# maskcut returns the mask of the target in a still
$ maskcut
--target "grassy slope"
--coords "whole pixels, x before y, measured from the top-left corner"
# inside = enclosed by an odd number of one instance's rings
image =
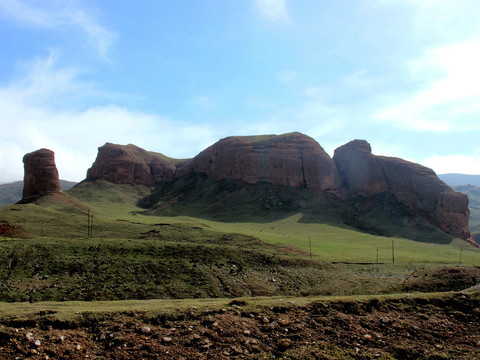
[[[402,239],[394,239],[396,252],[395,266],[391,264],[391,239],[362,233],[353,229],[318,223],[303,223],[301,214],[265,223],[229,223],[185,217],[140,216],[134,202],[148,190],[102,183],[80,185],[69,192],[80,200],[63,197],[54,199],[44,198],[39,204],[15,205],[0,209],[0,218],[16,225],[20,238],[0,240],[0,257],[6,260],[0,264],[0,287],[2,300],[24,300],[121,299],[242,296],[253,295],[310,295],[372,294],[392,291],[416,269],[437,264],[457,264],[462,245],[462,264],[480,264],[480,253],[461,242],[448,245],[433,245]],[[375,262],[378,248],[380,262],[388,263],[384,265],[329,265],[324,261],[351,262]],[[87,209],[94,214],[94,239],[87,239]],[[309,239],[311,239],[313,261],[309,260]],[[101,191],[91,191],[92,186]]]
[[[77,187],[68,192],[73,196],[77,196],[101,213],[103,217],[114,219],[119,218],[134,222],[141,222],[147,224],[153,224],[159,222],[176,223],[205,228],[223,233],[239,233],[249,235],[271,244],[288,246],[300,249],[304,252],[304,257],[308,257],[310,250],[310,240],[314,258],[330,262],[376,262],[378,248],[379,262],[392,263],[392,239],[394,242],[396,264],[421,263],[457,264],[462,247],[462,264],[480,265],[480,252],[461,240],[454,240],[451,244],[445,245],[430,244],[406,239],[377,236],[359,231],[341,224],[336,225],[328,217],[318,223],[305,222],[302,214],[286,214],[283,218],[265,222],[255,222],[248,218],[241,222],[224,222],[197,218],[189,216],[146,216],[138,215],[139,208],[135,205],[137,199],[148,191],[148,189],[132,194],[133,187],[113,185],[109,183],[91,185],[102,189],[101,196],[96,195],[90,198],[85,195],[93,193],[87,187],[83,189]]]

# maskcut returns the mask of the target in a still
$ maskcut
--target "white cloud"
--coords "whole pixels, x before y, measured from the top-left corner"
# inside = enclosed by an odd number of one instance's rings
[[[254,6],[259,16],[264,19],[272,22],[282,24],[288,24],[291,20],[287,7],[287,0],[254,0]]]
[[[444,46],[428,50],[423,57],[414,61],[410,65],[410,77],[420,83],[419,89],[411,94],[405,96],[398,102],[393,95],[389,105],[377,112],[375,118],[383,122],[391,123],[404,128],[410,128],[414,130],[443,132],[458,131],[466,131],[480,129],[478,118],[480,114],[480,89],[477,85],[480,81],[480,73],[477,66],[480,61],[480,39]]]
[[[149,150],[163,153],[168,156],[181,158],[192,157],[219,138],[218,130],[208,125],[191,125],[173,121],[164,117],[130,110],[113,104],[79,109],[58,110],[56,104],[58,99],[78,94],[80,100],[84,97],[99,96],[106,100],[112,95],[103,93],[90,84],[78,80],[79,72],[74,69],[57,69],[54,55],[43,59],[38,59],[29,63],[24,77],[5,87],[0,87],[0,183],[23,179],[23,166],[22,159],[24,154],[44,147],[55,151],[57,167],[61,178],[78,181],[84,179],[87,170],[95,159],[98,147],[107,142],[123,144],[131,143]]]
[[[455,154],[457,155],[437,156],[433,156],[424,160],[422,164],[432,169],[438,174],[453,173],[470,174],[474,175],[476,174],[480,174],[480,157],[469,156],[461,154]]]
[[[38,2],[14,0],[0,0],[0,11],[9,19],[25,25],[32,26],[37,28],[54,29],[77,28],[81,30],[86,36],[88,40],[96,50],[101,59],[108,60],[108,50],[112,46],[116,39],[116,35],[98,23],[98,21],[85,9],[77,5],[76,2],[68,1],[69,2],[51,0],[42,2],[41,8]]]

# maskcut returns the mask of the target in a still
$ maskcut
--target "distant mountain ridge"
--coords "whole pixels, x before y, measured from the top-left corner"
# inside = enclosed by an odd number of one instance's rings
[[[24,184],[23,180],[5,184],[0,184],[0,208],[6,205],[13,204],[21,200]],[[67,190],[71,188],[77,184],[77,182],[75,182],[64,180],[60,180],[60,185],[63,190]]]
[[[437,176],[443,181],[450,186],[472,185],[479,186],[480,186],[480,175],[471,175],[455,173],[450,173],[446,174],[441,174]]]

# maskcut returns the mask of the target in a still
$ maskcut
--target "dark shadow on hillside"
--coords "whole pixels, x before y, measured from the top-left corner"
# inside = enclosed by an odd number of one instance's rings
[[[264,223],[282,219],[309,209],[320,208],[318,199],[307,189],[302,189],[280,186],[264,182],[253,184],[246,184],[238,181],[210,178],[200,174],[186,176],[174,182],[165,182],[158,185],[150,195],[140,200],[138,205],[147,210],[148,214],[170,216],[185,215],[227,222],[255,222]],[[333,221],[341,224],[341,218],[336,214],[331,215],[331,206],[325,205],[324,213],[320,214],[325,221]]]
[[[398,205],[392,205],[392,199],[379,197],[371,204],[363,204],[337,197],[334,193],[315,193],[308,189],[287,187],[264,182],[249,184],[242,182],[208,177],[202,174],[193,174],[172,182],[160,183],[151,194],[139,201],[138,205],[146,210],[143,214],[166,216],[178,216],[183,215],[212,220],[227,222],[246,222],[265,223],[283,219],[298,213],[303,213],[300,223],[324,223],[343,228],[354,228],[367,233],[384,236],[396,236],[429,243],[450,244],[452,238],[421,218],[410,218],[406,215],[407,210]]]

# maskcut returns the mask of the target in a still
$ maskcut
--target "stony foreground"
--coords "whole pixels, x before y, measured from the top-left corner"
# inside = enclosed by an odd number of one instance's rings
[[[447,293],[449,294],[374,298],[363,300],[328,300],[316,301],[304,306],[296,306],[294,302],[272,307],[258,307],[244,301],[232,301],[227,307],[213,310],[200,310],[193,305],[188,311],[153,315],[147,312],[107,313],[93,313],[80,315],[72,320],[59,320],[53,313],[41,312],[26,320],[4,316],[0,322],[0,359],[253,359],[469,359],[480,358],[480,334],[478,326],[480,318],[480,293]]]

